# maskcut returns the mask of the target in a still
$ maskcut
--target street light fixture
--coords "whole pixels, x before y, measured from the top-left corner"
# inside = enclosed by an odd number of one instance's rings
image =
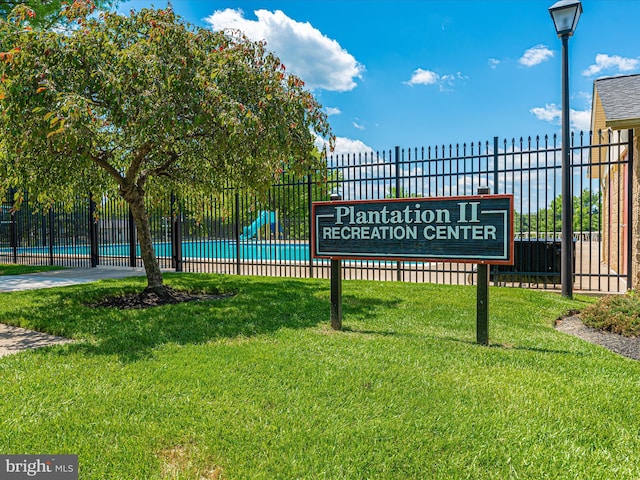
[[[568,39],[574,32],[583,9],[580,0],[561,0],[554,4],[549,9],[556,31],[562,42],[562,186],[562,228],[561,273],[562,295],[572,299],[573,283],[573,255],[572,200],[570,151],[569,94],[568,43]]]
[[[572,36],[576,28],[580,16],[582,12],[582,6],[580,0],[560,0],[549,8],[549,11],[553,19],[556,31],[559,37],[565,35]]]

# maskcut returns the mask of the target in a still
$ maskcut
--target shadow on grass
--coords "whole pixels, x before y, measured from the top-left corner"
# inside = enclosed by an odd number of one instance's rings
[[[447,336],[440,336],[436,337],[441,340],[486,348],[507,351],[511,350],[516,351],[536,352],[540,353],[551,354],[572,355],[577,356],[585,356],[585,353],[567,350],[543,348],[532,346],[521,346],[513,344],[489,343],[488,346],[477,343],[477,341],[468,340]]]
[[[250,337],[274,332],[280,329],[302,329],[330,322],[329,282],[278,278],[191,274],[165,274],[166,283],[174,288],[209,293],[236,293],[232,296],[213,300],[189,302],[137,310],[121,310],[114,308],[88,306],[102,298],[138,292],[144,288],[146,281],[142,278],[103,281],[94,284],[26,292],[17,292],[0,303],[0,322],[12,324],[78,340],[60,351],[62,355],[67,352],[94,355],[116,355],[122,362],[132,362],[150,356],[155,347],[165,344],[199,344],[222,338]],[[375,314],[376,309],[393,307],[396,302],[379,299],[346,297],[349,313],[362,319]]]
[[[343,310],[343,316],[345,316],[360,321],[365,321],[372,316],[379,310],[389,310],[399,306],[404,300],[391,298],[369,297],[350,295],[345,294],[342,298]]]
[[[518,351],[535,352],[552,354],[556,354],[580,356],[586,356],[585,353],[566,350],[543,348],[532,346],[522,346],[511,344],[490,343],[488,346],[482,345],[472,340],[466,340],[459,337],[431,335],[426,334],[422,335],[410,333],[386,330],[357,329],[347,326],[342,328],[346,332],[365,335],[372,335],[386,337],[427,338],[431,338],[437,340],[461,344],[469,346],[474,346],[498,350],[509,351],[509,350]]]
[[[343,326],[342,330],[351,333],[355,334],[376,336],[385,337],[395,337],[418,338],[426,338],[418,334],[403,332],[388,330],[382,330],[367,329],[357,328],[350,326]]]
[[[323,321],[328,314],[322,315],[329,308],[315,295],[319,292],[312,285],[290,280],[284,280],[277,283],[252,280],[244,283],[240,281],[222,288],[222,292],[238,292],[235,296],[224,299],[200,302],[194,302],[135,311],[123,311],[125,329],[115,328],[104,331],[100,342],[94,349],[96,353],[117,353],[124,361],[131,361],[149,353],[152,348],[166,343],[187,344],[199,344],[220,338],[249,337],[272,333],[283,328],[297,329],[311,327]]]

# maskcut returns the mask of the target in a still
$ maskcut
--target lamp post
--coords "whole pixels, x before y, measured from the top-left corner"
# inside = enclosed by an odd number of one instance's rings
[[[556,31],[562,42],[562,174],[562,231],[561,272],[562,295],[572,299],[573,281],[573,254],[572,201],[570,149],[569,98],[568,38],[573,35],[582,11],[582,5],[580,0],[561,0],[554,4],[549,9]]]

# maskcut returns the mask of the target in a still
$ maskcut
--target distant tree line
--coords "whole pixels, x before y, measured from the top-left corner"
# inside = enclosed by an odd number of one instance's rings
[[[551,203],[548,208],[542,209],[536,212],[527,214],[515,213],[515,230],[520,233],[529,232],[560,232],[562,229],[562,195],[558,195]],[[584,188],[580,196],[573,196],[573,223],[572,227],[574,232],[596,232],[601,230],[601,200],[602,202],[601,192],[594,192]]]

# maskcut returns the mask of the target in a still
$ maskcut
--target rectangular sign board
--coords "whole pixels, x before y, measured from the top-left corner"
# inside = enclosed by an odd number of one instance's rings
[[[513,195],[478,195],[457,197],[392,199],[365,201],[314,202],[312,206],[312,254],[313,258],[442,261],[513,265]]]

